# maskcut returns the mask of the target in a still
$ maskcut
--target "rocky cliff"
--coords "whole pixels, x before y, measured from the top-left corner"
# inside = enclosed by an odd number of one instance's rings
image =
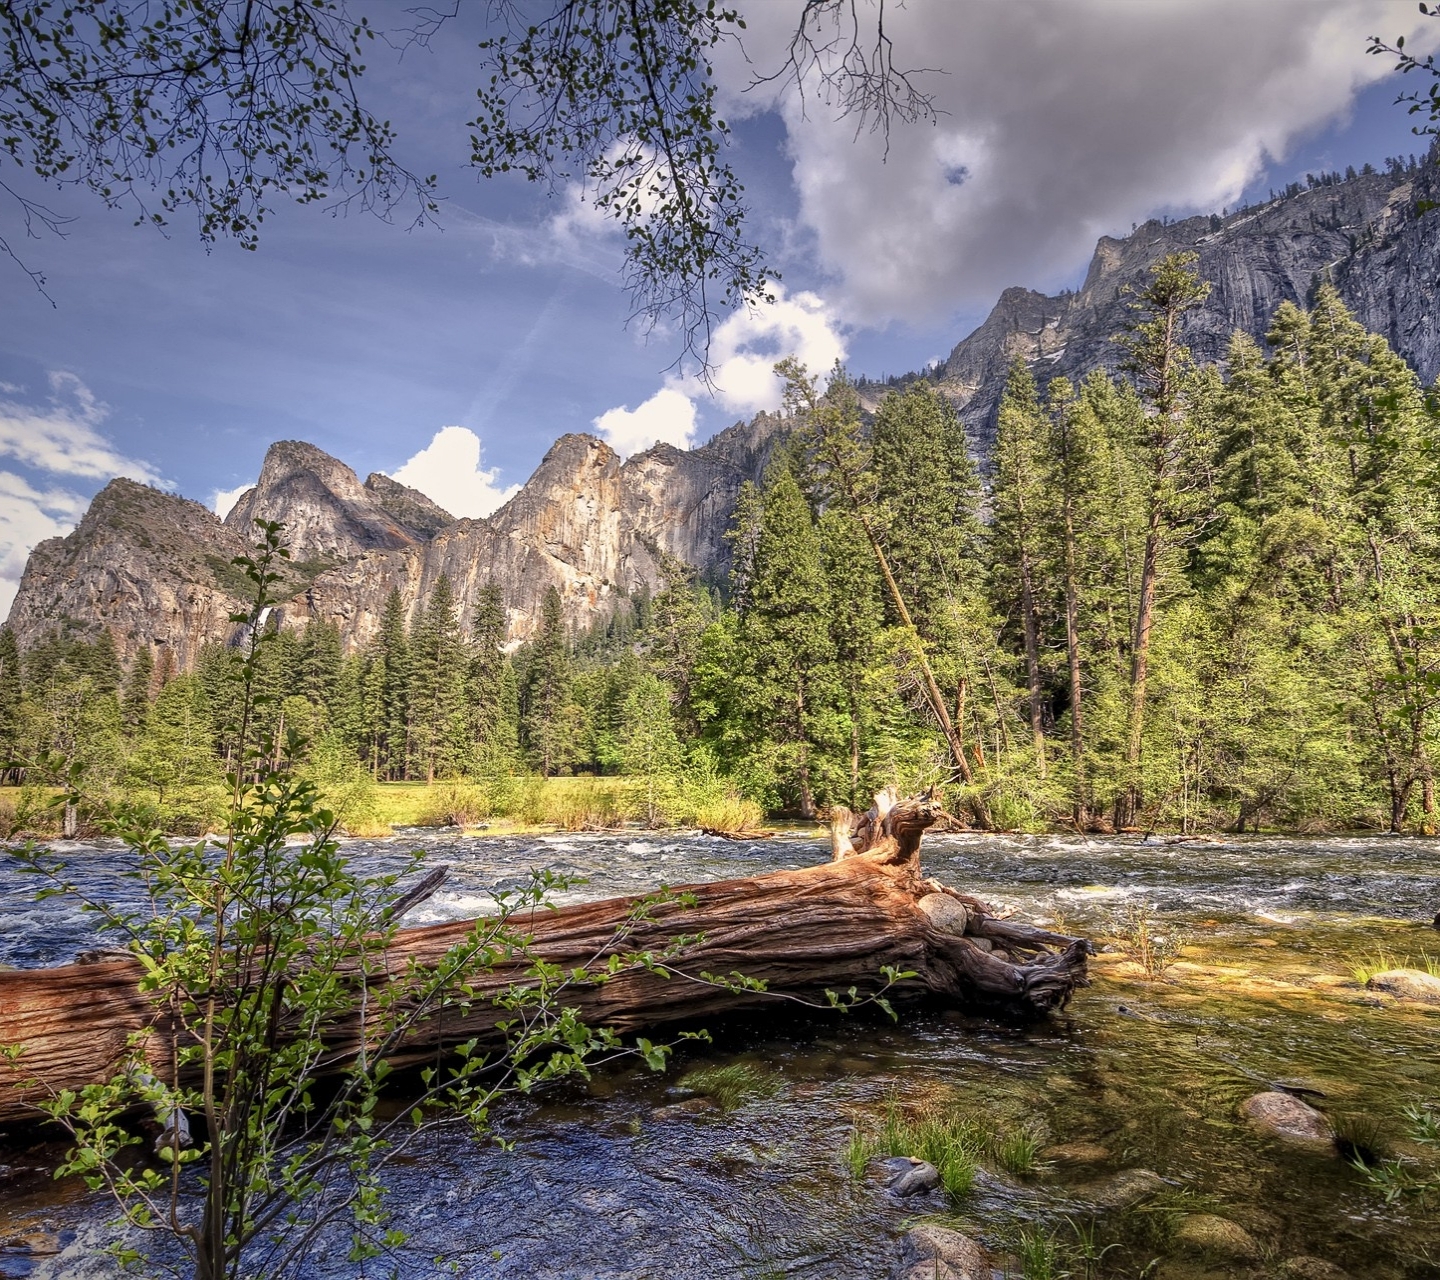
[[[580,626],[612,609],[616,595],[662,582],[661,551],[693,564],[703,575],[722,577],[729,565],[723,535],[742,483],[760,475],[781,422],[763,414],[692,451],[661,444],[624,462],[607,444],[586,434],[561,437],[520,492],[488,520],[456,520],[420,493],[377,473],[361,483],[349,467],[310,444],[282,440],[268,450],[257,484],[243,495],[223,522],[200,504],[123,479],[105,487],[71,535],[42,542],[32,552],[9,619],[23,647],[33,644],[65,618],[108,627],[124,662],[147,643],[162,664],[185,670],[205,643],[230,641],[237,631],[229,615],[244,608],[247,580],[231,560],[245,549],[253,519],[283,521],[293,560],[280,587],[284,625],[300,626],[313,617],[335,622],[352,650],[374,636],[387,597],[394,588],[413,612],[443,574],[450,578],[466,625],[482,587],[495,581],[506,599],[512,640],[531,634],[547,587],[559,588],[570,620]]]
[[[1231,334],[1238,328],[1262,340],[1276,308],[1285,300],[1305,305],[1319,281],[1328,277],[1363,324],[1386,337],[1428,384],[1440,373],[1440,333],[1433,301],[1440,274],[1440,175],[1433,154],[1419,169],[1371,174],[1303,190],[1227,216],[1195,217],[1172,223],[1147,222],[1125,239],[1100,238],[1081,289],[1051,297],[1022,287],[1007,289],[983,324],[956,346],[934,376],[959,409],[979,453],[984,454],[993,438],[995,415],[1009,365],[1017,354],[1028,361],[1042,386],[1059,374],[1074,379],[1097,367],[1115,368],[1121,355],[1112,338],[1130,318],[1128,287],[1144,283],[1150,265],[1166,254],[1189,251],[1198,254],[1200,275],[1213,284],[1208,302],[1187,320],[1186,340],[1202,362],[1223,360]]]

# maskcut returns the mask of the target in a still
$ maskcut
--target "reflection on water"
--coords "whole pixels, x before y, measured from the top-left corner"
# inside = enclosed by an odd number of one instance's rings
[[[432,1275],[437,1257],[469,1277],[803,1277],[866,1280],[886,1274],[901,1224],[945,1203],[900,1203],[848,1175],[840,1158],[852,1123],[894,1105],[936,1104],[1043,1125],[1048,1143],[1081,1151],[1083,1162],[1057,1160],[1028,1179],[991,1170],[957,1209],[961,1225],[1002,1249],[1022,1224],[1039,1222],[1072,1239],[1067,1221],[1099,1221],[1107,1275],[1135,1276],[1157,1256],[1164,1276],[1272,1275],[1294,1255],[1322,1256],[1359,1278],[1440,1277],[1440,1232],[1433,1204],[1386,1205],[1338,1156],[1291,1152],[1256,1135],[1238,1120],[1239,1102],[1274,1081],[1300,1086],[1343,1127],[1360,1118],[1401,1146],[1403,1107],[1440,1098],[1440,1009],[1373,997],[1350,978],[1349,964],[1382,949],[1394,955],[1440,954],[1440,936],[1427,926],[1440,905],[1440,844],[1387,838],[1268,839],[1177,845],[1066,837],[952,836],[925,841],[927,872],[1028,916],[1099,934],[1125,904],[1148,903],[1163,928],[1184,930],[1188,944],[1162,982],[1147,982],[1117,956],[1099,957],[1094,982],[1061,1018],[1026,1029],[936,1010],[908,1014],[900,1025],[858,1018],[719,1026],[716,1043],[660,1078],[628,1067],[505,1109],[500,1126],[518,1145],[508,1154],[437,1135],[391,1178],[392,1208],[413,1239],[397,1262],[402,1275]],[[803,865],[827,856],[821,841],[793,839],[747,844],[692,837],[576,836],[490,839],[432,835],[414,840],[354,842],[351,853],[381,869],[414,844],[453,870],[444,890],[408,918],[413,924],[483,913],[494,891],[539,866],[589,880],[562,893],[562,902]],[[106,1207],[75,1192],[21,1179],[0,1208],[0,1235],[40,1221],[80,1233],[58,1258],[0,1261],[0,1273],[66,1278],[108,1274],[88,1258]],[[61,962],[94,941],[87,919],[62,902],[33,903],[15,870],[0,865],[0,961],[21,965]],[[779,1074],[781,1088],[729,1111],[655,1117],[687,1065],[738,1061]],[[1180,1259],[1174,1228],[1190,1212],[1218,1213],[1248,1230],[1264,1252],[1249,1264]],[[1165,1193],[1128,1212],[1100,1209],[1106,1178],[1135,1167],[1152,1170],[1167,1182]],[[71,847],[76,872],[98,893],[125,893],[114,850]],[[310,1261],[313,1277],[353,1276],[340,1242]]]

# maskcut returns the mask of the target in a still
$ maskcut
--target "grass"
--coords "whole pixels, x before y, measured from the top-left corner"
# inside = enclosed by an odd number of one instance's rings
[[[850,1131],[843,1157],[847,1169],[855,1180],[863,1177],[870,1162],[877,1157],[906,1156],[925,1160],[937,1168],[941,1184],[952,1201],[960,1200],[971,1189],[979,1163],[985,1159],[1019,1176],[1035,1173],[1040,1166],[1037,1154],[1044,1140],[1043,1129],[1032,1121],[1002,1126],[993,1119],[936,1103],[908,1112],[892,1100],[877,1123],[869,1125],[857,1122]]]
[[[710,1098],[725,1112],[733,1111],[751,1099],[772,1096],[778,1091],[780,1082],[775,1074],[744,1062],[736,1062],[725,1065],[701,1067],[691,1070],[677,1081],[678,1085]]]
[[[1175,960],[1186,941],[1186,935],[1176,927],[1162,928],[1149,905],[1144,903],[1132,903],[1115,915],[1112,935],[1127,958],[1141,966],[1148,980],[1158,980]]]
[[[1357,983],[1364,985],[1376,974],[1395,969],[1418,969],[1434,977],[1440,977],[1440,958],[1421,950],[1418,963],[1411,955],[1398,956],[1379,949],[1350,966],[1350,972]]]
[[[1060,1243],[1051,1233],[1039,1226],[1031,1226],[1020,1229],[1016,1242],[1015,1251],[1022,1268],[1023,1280],[1061,1280],[1074,1274],[1063,1266],[1063,1253]]]

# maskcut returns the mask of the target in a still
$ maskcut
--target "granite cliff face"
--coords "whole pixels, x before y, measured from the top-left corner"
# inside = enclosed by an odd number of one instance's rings
[[[454,519],[424,495],[378,473],[361,483],[351,468],[308,443],[284,441],[270,447],[258,480],[222,522],[202,506],[122,479],[102,490],[74,533],[35,547],[9,618],[23,646],[33,644],[64,618],[109,628],[124,661],[148,643],[159,661],[184,670],[205,642],[230,640],[247,583],[230,560],[243,549],[254,518],[283,521],[292,553],[281,616],[289,627],[315,617],[336,622],[349,649],[375,635],[387,596],[396,589],[413,614],[442,573],[450,578],[467,624],[481,588],[493,580],[506,600],[512,641],[532,634],[546,588],[557,586],[571,622],[581,625],[610,611],[617,596],[645,583],[661,586],[660,552],[687,562],[715,581],[730,567],[725,531],[742,483],[759,478],[785,423],[764,413],[689,451],[661,444],[623,461],[605,443],[585,434],[557,440],[520,493],[488,519]],[[1120,354],[1112,339],[1129,317],[1126,286],[1144,282],[1149,265],[1164,254],[1192,249],[1213,289],[1206,306],[1191,316],[1186,338],[1202,361],[1221,360],[1235,328],[1262,337],[1281,301],[1304,302],[1327,274],[1364,324],[1385,335],[1429,383],[1440,373],[1440,335],[1433,300],[1440,281],[1440,180],[1433,157],[1417,170],[1368,175],[1307,190],[1230,216],[1147,223],[1126,239],[1101,238],[1081,290],[1052,297],[1021,288],[1006,290],[983,325],[959,343],[934,378],[957,405],[982,456],[992,439],[995,411],[1012,358],[1026,358],[1040,382],[1116,365]],[[885,388],[872,383],[861,390],[872,405]]]
[[[244,494],[223,522],[201,505],[128,480],[111,481],[70,536],[41,542],[32,553],[9,619],[23,647],[33,644],[66,618],[110,629],[123,662],[148,643],[159,662],[183,671],[206,642],[229,643],[238,631],[229,616],[243,609],[248,583],[231,559],[244,551],[253,519],[282,520],[293,558],[279,591],[290,597],[279,608],[285,626],[302,626],[310,617],[335,622],[351,650],[375,635],[388,593],[398,590],[410,611],[420,607],[442,574],[449,576],[467,626],[480,591],[493,580],[506,599],[512,640],[531,634],[547,587],[558,587],[570,620],[580,626],[612,608],[616,597],[646,583],[661,586],[660,551],[686,561],[708,576],[721,576],[729,568],[724,533],[743,481],[759,477],[781,423],[764,415],[688,452],[663,444],[625,461],[594,436],[566,435],[553,446],[523,489],[490,519],[456,520],[422,494],[377,473],[361,484],[352,469],[311,445],[287,440],[270,446],[257,485]]]
[[[455,519],[423,494],[382,475],[372,474],[363,486],[349,467],[307,442],[279,441],[268,449],[257,484],[242,495],[225,518],[225,525],[247,540],[256,518],[284,522],[287,543],[295,560],[305,562],[348,560],[369,551],[411,546],[426,540]]]
[[[1200,275],[1213,285],[1207,303],[1187,319],[1186,340],[1202,362],[1223,361],[1231,334],[1239,328],[1262,341],[1275,309],[1285,300],[1305,305],[1317,284],[1327,276],[1362,323],[1385,336],[1429,384],[1440,372],[1440,336],[1433,300],[1440,281],[1440,175],[1433,156],[1414,171],[1370,174],[1308,189],[1229,216],[1196,217],[1173,223],[1147,222],[1125,239],[1101,237],[1080,290],[1052,297],[1020,287],[1006,290],[984,323],[955,347],[937,375],[941,387],[956,404],[982,456],[992,442],[997,408],[1010,362],[1019,354],[1030,364],[1042,386],[1058,374],[1076,379],[1096,367],[1115,368],[1121,353],[1112,339],[1130,316],[1126,286],[1144,284],[1150,264],[1169,253],[1195,251]]]
[[[32,550],[8,620],[23,647],[36,643],[66,618],[108,627],[123,661],[128,661],[142,645],[150,644],[158,669],[187,670],[205,642],[227,638],[234,629],[229,614],[243,608],[244,574],[230,560],[245,549],[241,539],[204,506],[126,479],[114,479],[94,499],[78,527],[65,537],[45,540]]]

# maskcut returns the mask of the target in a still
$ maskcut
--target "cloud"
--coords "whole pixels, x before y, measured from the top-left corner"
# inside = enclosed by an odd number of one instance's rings
[[[482,453],[480,437],[467,428],[451,425],[437,431],[429,445],[414,455],[392,475],[393,479],[418,490],[455,516],[475,518],[489,515],[518,491],[518,484],[503,489],[497,485],[499,469],[483,469],[480,465]]]
[[[824,374],[846,355],[845,342],[832,312],[820,296],[805,291],[790,296],[780,284],[774,284],[772,302],[758,302],[735,311],[715,328],[710,345],[713,382],[708,388],[692,373],[668,378],[660,389],[633,410],[625,406],[613,408],[593,419],[594,427],[619,454],[628,456],[662,440],[686,449],[693,444],[697,423],[697,403],[709,400],[726,412],[745,417],[781,407],[783,388],[773,369],[777,361],[793,355],[812,372]]]
[[[150,464],[122,455],[97,429],[108,413],[107,407],[98,401],[86,385],[71,373],[52,372],[49,377],[51,391],[48,408],[39,408],[10,400],[0,401],[0,455],[10,456],[26,466],[55,474],[102,480],[123,476],[151,484],[162,484],[160,475]]]
[[[84,512],[87,502],[83,496],[61,488],[37,489],[18,474],[0,469],[0,616],[8,614],[31,549],[40,541],[67,533]]]
[[[216,515],[223,519],[227,516],[241,496],[254,486],[250,483],[243,483],[231,489],[227,490],[217,489],[213,491],[211,499],[211,506]]]
[[[593,420],[594,429],[620,454],[626,456],[643,451],[659,441],[664,441],[683,449],[691,446],[696,426],[696,411],[694,403],[685,393],[673,386],[665,386],[632,410],[625,406],[612,408]]]
[[[1008,284],[1053,287],[1083,264],[1099,235],[1120,233],[1157,210],[1203,211],[1233,204],[1271,159],[1281,159],[1304,135],[1343,118],[1358,91],[1391,71],[1391,59],[1366,55],[1368,35],[1405,36],[1417,53],[1440,39],[1440,24],[1418,16],[1411,6],[1377,5],[1371,0],[1266,0],[1146,0],[1073,0],[1066,4],[914,4],[886,9],[886,33],[895,43],[897,64],[944,67],[926,80],[942,113],[934,125],[898,125],[890,132],[888,161],[882,164],[885,140],[829,113],[811,97],[807,110],[792,92],[781,104],[799,209],[797,241],[813,245],[818,264],[836,282],[832,294],[844,318],[875,326],[891,319],[933,319],[961,307],[988,306]],[[751,5],[747,45],[762,71],[793,34],[794,14],[784,5]],[[747,82],[754,69],[728,63],[723,74],[732,92]],[[751,94],[750,111],[767,105]]]

